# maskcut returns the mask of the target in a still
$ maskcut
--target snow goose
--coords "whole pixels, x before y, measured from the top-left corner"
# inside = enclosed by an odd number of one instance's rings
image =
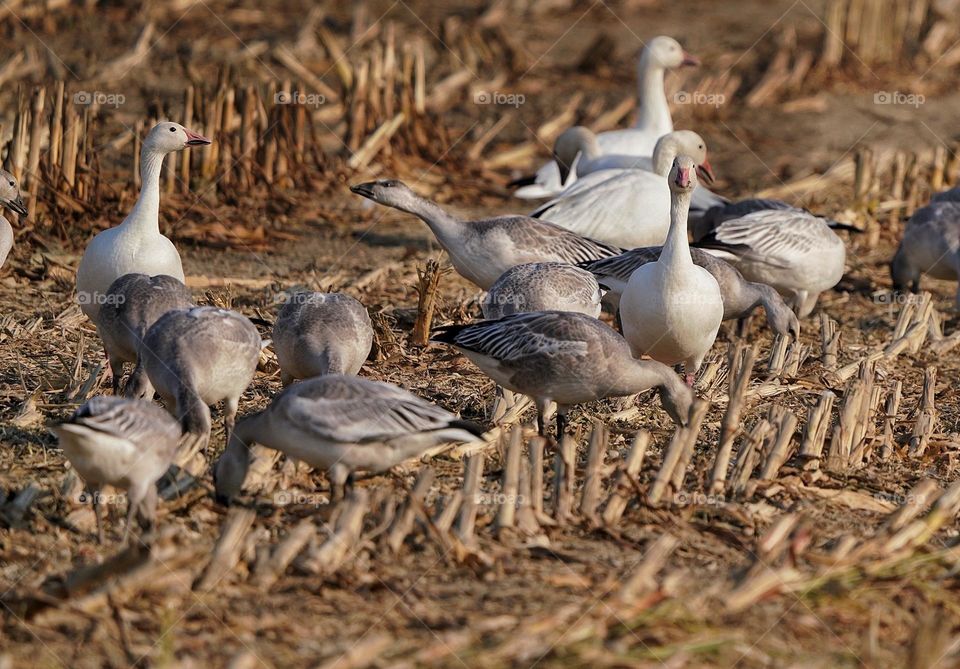
[[[820,293],[834,287],[842,277],[845,264],[845,245],[832,229],[829,221],[805,211],[792,209],[760,210],[719,224],[694,244],[735,265],[748,280],[770,285],[792,302],[793,309],[802,320],[813,311]]]
[[[774,333],[799,337],[799,320],[773,287],[764,284],[747,281],[735,267],[701,249],[692,248],[689,252],[694,263],[710,272],[719,285],[723,301],[723,320],[742,319],[750,315],[757,306],[762,306],[766,314],[768,324]],[[640,267],[659,259],[663,247],[646,247],[629,250],[618,256],[581,263],[580,267],[593,273],[599,282],[610,290],[603,297],[616,308],[633,272]]]
[[[557,439],[563,435],[566,415],[572,406],[608,397],[629,396],[651,388],[658,388],[664,407],[677,423],[685,424],[693,392],[686,387],[674,371],[659,362],[634,359],[624,338],[599,320],[579,313],[548,311],[516,314],[497,320],[476,322],[472,324],[443,326],[435,330],[432,341],[453,345],[496,382],[506,388],[533,397],[538,409],[538,428],[541,435],[545,433],[544,416],[551,401],[557,404]]]
[[[172,462],[178,446],[181,433],[179,424],[159,407],[147,401],[98,395],[79,408],[70,419],[52,429],[57,436],[65,456],[83,479],[94,509],[99,541],[103,543],[103,528],[99,502],[101,485],[110,485],[127,491],[128,512],[123,541],[127,539],[135,513],[139,514],[142,524],[152,524],[155,517],[157,498],[156,482],[165,474]]]
[[[237,312],[213,307],[196,307],[191,309],[169,311],[158,319],[147,331],[140,350],[140,358],[149,379],[162,399],[167,410],[179,419],[185,433],[202,446],[208,442],[211,429],[210,406],[224,400],[224,423],[227,442],[233,426],[240,396],[250,383],[255,373],[261,348],[261,338],[251,321]]]
[[[334,499],[340,499],[355,470],[381,472],[407,459],[420,455],[434,446],[445,442],[474,441],[482,432],[478,427],[446,410],[392,384],[351,376],[327,375],[306,380],[287,387],[261,412],[245,417],[238,422],[227,447],[214,469],[216,495],[221,502],[228,503],[240,493],[251,458],[250,447],[255,443],[277,450],[312,466],[327,468]]]
[[[597,318],[601,310],[601,300],[603,293],[597,281],[590,272],[569,264],[552,263],[530,263],[516,266],[507,270],[490,288],[482,304],[482,311],[485,319],[498,319],[511,314],[538,311],[564,311],[581,313]]]
[[[685,51],[675,39],[667,36],[659,36],[650,41],[642,51],[638,64],[638,110],[636,122],[633,128],[603,132],[597,136],[601,153],[637,156],[650,156],[658,139],[674,129],[664,87],[665,70],[700,64],[697,59]],[[541,167],[528,185],[524,185],[515,192],[516,197],[528,199],[553,197],[576,180],[574,173],[568,181],[562,181],[556,162],[551,161]]]
[[[281,381],[285,387],[295,380],[328,374],[356,375],[370,353],[374,334],[367,310],[358,300],[341,293],[302,292],[291,295],[280,311],[273,329],[272,337],[281,373]]]
[[[692,385],[693,377],[713,343],[723,317],[724,307],[719,284],[711,273],[693,262],[688,242],[687,220],[692,194],[697,182],[694,160],[687,156],[677,156],[668,176],[671,199],[670,227],[668,236],[658,260],[645,264],[632,273],[620,299],[620,312],[624,335],[635,356],[646,355],[669,365],[683,363],[688,384]]]
[[[23,202],[16,178],[10,173],[0,168],[0,208],[7,207],[19,215],[26,216],[28,212]],[[12,226],[6,218],[0,214],[0,267],[2,267],[14,243],[14,232]]]
[[[586,238],[551,223],[520,215],[510,215],[468,222],[451,215],[435,203],[414,193],[409,187],[397,180],[381,180],[352,186],[351,191],[376,202],[415,215],[427,224],[449,256],[458,273],[485,291],[506,271],[517,265],[534,262],[560,262],[572,264],[587,260],[619,254],[622,249]]]
[[[956,280],[960,274],[960,198],[956,201],[944,198],[933,202],[915,212],[908,221],[901,241],[890,265],[894,289],[919,292],[921,273],[936,279]],[[960,309],[960,288],[955,300]]]
[[[178,279],[165,275],[149,276],[137,273],[130,273],[117,278],[109,287],[100,309],[98,331],[104,343],[112,373],[113,393],[118,395],[124,363],[137,363],[139,350],[147,330],[164,314],[175,309],[187,309],[195,306],[189,289]],[[141,365],[137,365],[127,383],[124,394],[129,397],[152,399],[153,389]]]
[[[630,248],[663,244],[670,226],[671,194],[666,182],[666,177],[676,156],[685,155],[692,157],[698,165],[698,171],[706,181],[712,180],[714,174],[707,158],[706,144],[700,135],[691,131],[675,131],[664,136],[657,143],[652,160],[653,172],[642,169],[602,170],[587,175],[556,198],[537,209],[530,215],[550,222],[584,236],[621,247]],[[698,210],[703,210],[726,201],[700,187],[693,197]]]
[[[81,310],[96,323],[103,296],[116,278],[133,271],[151,276],[165,274],[182,281],[184,277],[180,257],[174,244],[159,231],[159,210],[161,166],[166,154],[193,146],[211,144],[210,140],[175,123],[164,121],[155,126],[144,139],[141,154],[141,191],[134,207],[121,224],[98,233],[87,246],[77,271],[77,292]]]

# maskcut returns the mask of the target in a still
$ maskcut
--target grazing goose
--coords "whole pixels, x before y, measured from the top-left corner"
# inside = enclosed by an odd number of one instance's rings
[[[845,244],[831,228],[829,221],[804,211],[793,209],[756,211],[721,223],[694,244],[736,266],[747,280],[770,285],[791,301],[793,309],[802,320],[813,311],[820,293],[834,287],[842,277],[845,264]]]
[[[288,387],[275,397],[266,409],[239,421],[223,454],[216,464],[214,473],[216,493],[219,500],[227,504],[240,493],[250,462],[250,447],[255,443],[277,450],[313,466],[327,469],[334,499],[341,499],[356,470],[380,472],[444,442],[474,441],[482,432],[477,426],[395,385],[352,376],[328,375],[306,380]]]
[[[654,387],[658,388],[664,407],[677,423],[685,424],[693,392],[686,387],[674,371],[659,362],[634,359],[624,338],[599,320],[579,313],[548,311],[516,314],[497,320],[439,327],[435,330],[432,341],[449,344],[457,348],[486,374],[507,389],[530,396],[538,407],[538,428],[541,436],[545,434],[544,415],[550,402],[557,403],[557,439],[563,435],[566,415],[572,406],[608,397],[629,396]]]
[[[507,270],[490,288],[482,304],[482,311],[485,319],[497,319],[517,313],[540,311],[564,311],[581,313],[597,318],[600,313],[603,292],[594,276],[589,272],[569,264],[549,262],[518,265]]]
[[[723,317],[724,307],[718,282],[709,271],[693,262],[688,242],[687,220],[691,198],[697,182],[694,160],[687,156],[677,156],[668,177],[671,194],[671,219],[669,233],[658,260],[645,264],[632,273],[620,299],[620,314],[624,334],[635,356],[646,355],[669,365],[683,363],[688,384],[692,385],[695,373],[713,344]]]
[[[23,202],[16,178],[10,173],[0,168],[0,208],[7,207],[19,215],[26,216],[28,212]],[[12,226],[6,218],[0,214],[0,267],[2,267],[14,243],[14,232]]]
[[[103,543],[103,529],[99,499],[101,486],[110,485],[127,491],[128,505],[127,522],[123,537],[126,542],[135,513],[139,512],[142,524],[152,524],[156,514],[157,492],[155,484],[165,473],[171,464],[177,449],[181,433],[179,424],[159,407],[147,401],[98,395],[79,408],[69,420],[53,428],[65,456],[83,479],[94,509],[99,542]]]
[[[891,263],[891,271],[894,289],[919,292],[921,273],[936,279],[956,280],[960,274],[960,200],[939,199],[916,211],[908,221],[901,241]],[[960,309],[960,288],[955,300]]]
[[[281,372],[281,381],[285,387],[296,379],[302,379],[329,374],[356,375],[370,353],[374,334],[367,310],[358,300],[341,293],[300,292],[291,296],[281,309],[273,329],[272,337]]]
[[[418,195],[399,180],[381,180],[352,186],[351,191],[376,202],[415,215],[427,224],[449,256],[458,273],[485,291],[506,271],[517,265],[535,262],[554,262],[572,263],[619,254],[621,250],[613,246],[582,237],[554,224],[521,215],[511,215],[466,222],[448,213],[435,203]]]
[[[148,329],[162,316],[169,311],[177,309],[187,309],[195,306],[189,289],[178,279],[165,275],[149,276],[137,273],[130,273],[117,278],[109,287],[99,313],[98,331],[104,343],[112,373],[113,394],[118,395],[124,362],[137,363],[139,350]],[[128,381],[124,394],[129,397],[152,399],[153,389],[141,365],[137,365]]]
[[[211,144],[210,140],[175,123],[164,121],[155,126],[144,139],[141,154],[141,191],[134,207],[121,224],[98,233],[88,245],[77,270],[77,289],[81,310],[96,323],[103,297],[114,280],[125,274],[136,272],[150,276],[165,274],[182,281],[184,277],[180,257],[174,244],[159,231],[159,219],[160,179],[162,163],[166,154],[193,146]]]
[[[735,267],[701,249],[692,248],[689,252],[694,263],[710,272],[719,285],[723,301],[723,320],[742,319],[750,315],[757,306],[763,306],[769,326],[775,333],[799,337],[799,321],[780,295],[774,288],[765,284],[747,281]],[[633,272],[640,267],[659,259],[663,247],[646,247],[629,250],[619,256],[581,263],[581,267],[593,273],[599,282],[610,290],[603,298],[616,308]]]
[[[659,36],[650,41],[642,51],[638,64],[638,110],[636,123],[633,128],[603,132],[597,136],[602,153],[641,156],[650,156],[658,139],[673,130],[671,115],[664,88],[664,77],[666,70],[700,64],[695,57],[686,52],[676,40],[667,36]],[[528,199],[553,197],[576,180],[574,175],[567,181],[561,181],[557,163],[551,160],[542,166],[528,184],[514,191],[517,197]]]
[[[706,144],[698,134],[691,131],[676,131],[662,137],[657,143],[653,156],[653,171],[638,169],[604,170],[588,174],[556,198],[534,211],[531,216],[547,220],[580,235],[625,248],[662,245],[670,228],[671,194],[665,179],[677,154],[691,156],[698,165],[698,172],[708,181],[714,177],[707,156]],[[693,197],[698,209],[705,209],[725,201],[709,191],[698,189],[700,196],[695,193]]]
[[[250,383],[255,373],[261,348],[261,339],[254,325],[245,317],[233,311],[212,307],[195,307],[188,310],[168,311],[147,330],[139,356],[149,379],[162,399],[167,410],[179,419],[185,433],[203,447],[209,441],[211,422],[209,406],[224,400],[224,424],[227,442],[232,430],[240,396]]]

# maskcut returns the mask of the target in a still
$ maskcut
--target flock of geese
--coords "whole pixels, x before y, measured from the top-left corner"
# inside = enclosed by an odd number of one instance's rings
[[[395,179],[352,185],[354,194],[413,215],[425,222],[459,274],[485,292],[482,321],[438,327],[432,340],[456,348],[507,393],[524,393],[536,402],[540,434],[555,404],[558,438],[572,406],[608,397],[631,396],[655,388],[663,408],[677,424],[685,424],[693,398],[693,381],[723,321],[743,319],[760,306],[772,331],[795,338],[821,293],[832,288],[844,273],[845,247],[833,221],[780,201],[757,199],[731,202],[706,188],[714,179],[704,139],[694,131],[673,129],[664,89],[665,71],[698,62],[670,37],[657,37],[646,46],[639,61],[639,114],[635,127],[597,135],[579,126],[559,136],[554,157],[518,190],[518,196],[550,199],[531,213],[465,221]],[[157,513],[157,484],[182,448],[205,448],[212,432],[210,406],[222,402],[227,446],[212,470],[216,497],[227,504],[240,494],[257,443],[327,471],[335,499],[343,495],[356,470],[380,472],[442,443],[476,441],[482,429],[401,387],[356,376],[370,353],[374,332],[365,307],[347,294],[293,293],[275,319],[271,340],[263,341],[253,321],[232,310],[196,305],[185,284],[179,252],[159,231],[160,172],[165,155],[212,141],[173,122],[160,122],[143,140],[141,163],[142,187],[134,208],[123,222],[90,240],[76,274],[77,299],[103,341],[112,374],[113,394],[93,397],[55,430],[63,451],[92,494],[99,537],[104,537],[98,489],[107,484],[128,491],[128,514],[124,539],[136,519],[147,528]],[[917,290],[920,274],[956,280],[960,261],[960,189],[939,195],[913,216],[891,266],[895,287]],[[264,410],[236,421],[240,397],[255,376],[262,347],[273,342],[284,388]],[[1,173],[0,204],[26,215],[15,177]],[[5,259],[13,240],[11,225],[0,216],[0,255]],[[615,315],[620,332],[598,319],[604,306]],[[121,385],[127,363],[133,370]]]

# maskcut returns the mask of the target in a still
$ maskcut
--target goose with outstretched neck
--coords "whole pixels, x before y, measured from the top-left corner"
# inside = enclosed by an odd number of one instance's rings
[[[633,128],[603,132],[598,135],[599,148],[603,154],[619,154],[635,156],[650,156],[658,139],[674,129],[664,87],[665,71],[682,67],[699,65],[699,60],[685,51],[675,39],[667,36],[659,36],[650,41],[641,52],[638,64],[638,107],[637,118]],[[535,175],[517,183],[526,183],[514,192],[517,197],[531,199],[553,197],[576,181],[576,173],[570,173],[566,180],[562,180],[557,162],[551,161],[542,166]]]
[[[159,231],[160,179],[163,159],[169,153],[192,147],[210,144],[210,140],[175,123],[165,121],[156,125],[144,139],[141,154],[141,192],[132,210],[120,225],[98,233],[88,245],[77,270],[77,297],[82,311],[96,323],[103,299],[114,280],[128,273],[140,273],[149,276],[164,274],[183,281],[184,275],[179,254],[172,242]]]
[[[677,156],[667,178],[671,194],[671,220],[668,236],[658,260],[644,265],[632,274],[621,298],[620,311],[624,335],[636,357],[645,355],[669,365],[683,363],[687,382],[692,385],[694,377],[715,339],[724,315],[724,305],[718,282],[709,271],[694,263],[689,246],[687,225],[690,202],[697,181],[695,160],[687,156]]]
[[[21,216],[26,216],[28,212],[22,199],[17,179],[10,172],[0,169],[0,208],[8,208]],[[0,214],[0,267],[2,267],[14,243],[14,232],[12,226],[6,218]]]
[[[586,237],[625,248],[662,245],[670,227],[671,193],[665,179],[677,155],[685,155],[692,158],[703,181],[713,181],[713,171],[708,159],[706,143],[699,134],[687,129],[666,134],[656,144],[649,170],[641,168],[604,169],[586,175],[572,187],[534,211],[531,215]],[[700,212],[727,201],[699,185],[692,193],[691,211]]]
[[[619,254],[622,249],[587,238],[549,222],[521,215],[508,215],[473,221],[465,221],[446,211],[436,203],[421,196],[398,180],[388,179],[351,186],[351,191],[373,201],[417,216],[431,229],[441,247],[447,252],[456,271],[462,276],[486,291],[508,270],[518,265],[537,262],[557,262],[571,264]]]

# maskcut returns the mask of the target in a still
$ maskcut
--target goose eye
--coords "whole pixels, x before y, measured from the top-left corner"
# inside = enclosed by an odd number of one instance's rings
[[[9,184],[12,188],[13,187],[15,186],[15,182],[14,181],[10,181]]]
[[[170,127],[170,132],[175,132],[176,130],[176,128],[174,127]]]

